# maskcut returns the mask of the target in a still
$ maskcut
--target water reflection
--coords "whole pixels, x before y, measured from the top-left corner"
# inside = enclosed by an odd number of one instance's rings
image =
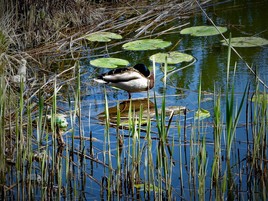
[[[129,120],[130,108],[132,113],[138,115],[142,112],[142,117],[146,119],[148,116],[152,117],[155,113],[154,114],[155,107],[154,103],[149,100],[146,98],[142,99],[126,100],[121,102],[117,105],[109,108],[108,109],[110,124],[112,124],[116,125],[117,121],[117,117],[120,116],[120,125],[128,125]],[[101,122],[105,120],[105,111],[104,111],[99,114],[98,113],[98,118]]]
[[[155,105],[152,101],[147,98],[142,99],[127,100],[120,102],[118,105],[114,106],[108,108],[109,118],[109,122],[111,126],[113,126],[117,125],[117,118],[120,117],[119,126],[129,126],[130,124],[129,119],[133,116],[139,118],[137,117],[141,117],[143,118],[139,120],[143,126],[147,124],[148,117],[150,118],[154,118],[155,116]],[[188,109],[184,106],[166,106],[165,108],[165,112],[166,116],[173,115],[185,114],[187,110]],[[106,112],[104,111],[97,115],[98,119],[102,122],[104,122],[106,117]],[[162,112],[160,107],[157,110],[159,114]]]

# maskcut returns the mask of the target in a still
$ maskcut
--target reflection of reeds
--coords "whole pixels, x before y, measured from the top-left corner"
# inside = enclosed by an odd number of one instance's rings
[[[206,139],[205,135],[203,135],[202,142],[198,144],[200,144],[198,148],[198,188],[198,192],[199,200],[205,200],[205,180],[207,172],[207,166]],[[197,118],[198,142],[200,142],[201,141],[201,137],[200,134],[206,132],[201,132],[202,130],[200,129],[206,129],[202,126],[201,126],[203,121],[200,119],[199,112]],[[201,104],[202,86],[202,80],[200,79],[199,83],[198,102],[198,112],[201,108]]]

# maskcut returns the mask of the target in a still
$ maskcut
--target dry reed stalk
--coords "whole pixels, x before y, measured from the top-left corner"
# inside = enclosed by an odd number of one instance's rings
[[[171,1],[167,1],[163,3],[157,2],[160,4],[154,5],[146,5],[140,6],[136,3],[130,6],[114,7],[107,7],[102,9],[103,12],[102,15],[107,16],[104,20],[98,23],[93,25],[91,24],[83,26],[78,30],[78,28],[74,28],[69,31],[73,34],[66,35],[56,42],[54,41],[49,42],[42,46],[38,48],[34,48],[26,52],[33,56],[37,56],[45,54],[55,54],[59,55],[64,54],[70,52],[70,47],[79,49],[81,45],[80,41],[84,40],[83,36],[90,33],[98,31],[111,31],[123,34],[126,36],[132,33],[136,34],[128,36],[132,38],[138,38],[142,36],[155,34],[160,35],[157,32],[157,28],[163,26],[167,23],[172,23],[174,20],[183,19],[190,16],[197,7],[193,2],[189,1],[182,2],[178,0],[173,0]],[[202,3],[201,5],[208,4],[211,0]],[[125,19],[124,20],[124,16],[132,16]]]

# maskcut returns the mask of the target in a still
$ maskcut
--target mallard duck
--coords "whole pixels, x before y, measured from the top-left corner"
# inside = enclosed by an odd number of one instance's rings
[[[129,99],[131,99],[131,93],[136,92],[146,91],[154,87],[154,74],[150,72],[150,70],[143,64],[136,64],[134,67],[118,68],[110,71],[106,73],[100,75],[96,78],[94,80],[99,83],[103,83],[123,90],[127,91],[129,95]]]

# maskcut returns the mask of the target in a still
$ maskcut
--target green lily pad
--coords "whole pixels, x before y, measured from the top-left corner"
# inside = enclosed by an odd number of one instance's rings
[[[189,62],[193,60],[194,58],[194,57],[188,54],[175,51],[167,53],[158,53],[151,56],[150,55],[150,60],[153,61],[153,57],[155,58],[155,62],[158,63],[165,63],[167,57],[167,64],[177,64],[183,62]]]
[[[199,120],[203,120],[204,119],[210,117],[210,112],[204,109],[200,108],[200,109],[196,111],[195,115],[195,119]]]
[[[119,34],[114,33],[110,32],[96,32],[85,36],[85,40],[86,39],[93,42],[97,41],[98,42],[109,42],[113,39],[122,39],[122,36]]]
[[[234,47],[252,47],[268,45],[268,40],[263,38],[257,37],[233,37],[235,38],[231,38],[231,45]],[[228,44],[225,40],[221,40],[221,42],[223,45],[228,46]]]
[[[64,130],[68,127],[68,123],[66,119],[66,115],[62,114],[56,114],[55,117],[55,122],[58,127],[59,128],[63,130]],[[47,119],[50,123],[51,120],[52,115],[51,117],[51,115],[47,115]]]
[[[186,28],[180,31],[180,34],[190,34],[192,36],[208,36],[217,35],[221,33],[223,33],[227,31],[227,29],[228,28],[224,27],[217,26],[217,30],[214,26],[196,26],[192,27]]]
[[[167,72],[170,72],[176,69],[178,67],[174,66],[167,66]],[[161,69],[162,72],[164,72],[165,68],[166,67],[162,65],[160,69]]]
[[[67,116],[64,115],[57,115],[56,118],[56,123],[59,127],[60,128],[67,128],[68,124],[68,123],[65,117]]]
[[[127,60],[116,58],[100,58],[90,61],[90,64],[96,67],[107,68],[116,68],[120,66],[125,66],[129,65],[129,62]]]
[[[171,42],[167,41],[163,41],[162,39],[142,39],[144,40],[139,40],[133,41],[126,43],[122,46],[124,48],[122,49],[129,50],[137,51],[146,50],[151,50],[162,49],[167,47],[171,45]]]
[[[139,191],[143,191],[145,189],[147,191],[152,191],[154,188],[156,192],[157,190],[158,192],[158,187],[152,184],[147,185],[149,184],[146,185],[142,183],[140,184],[134,184],[135,189],[136,188],[141,190]]]
[[[119,126],[131,127],[134,125],[132,124],[137,125],[140,123],[140,125],[147,125],[148,123],[148,119],[143,119],[142,117],[142,119],[138,121],[134,121],[133,123],[133,121],[129,121],[129,119],[121,119]]]
[[[268,103],[268,94],[262,94],[258,93],[260,94],[255,95],[257,94],[254,94],[251,100],[252,102],[261,104],[264,103]]]

